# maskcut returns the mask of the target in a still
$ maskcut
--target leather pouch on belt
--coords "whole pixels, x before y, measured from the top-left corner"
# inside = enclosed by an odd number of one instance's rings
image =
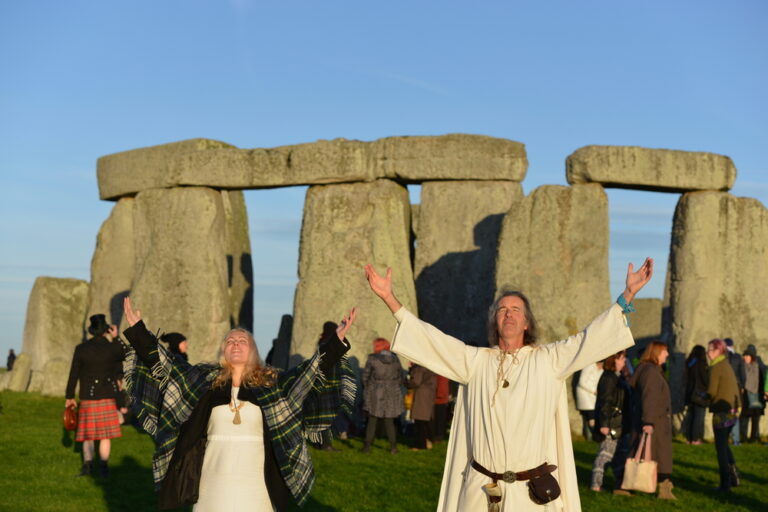
[[[533,478],[527,481],[529,491],[529,495],[532,501],[537,504],[545,504],[555,499],[560,496],[560,489],[558,483],[551,473],[547,473]]]

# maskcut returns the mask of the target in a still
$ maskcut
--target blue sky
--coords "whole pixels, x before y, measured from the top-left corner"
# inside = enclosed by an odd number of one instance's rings
[[[732,156],[739,172],[733,194],[754,197],[768,205],[768,35],[768,3],[757,1],[614,2],[610,1],[452,2],[342,2],[170,1],[123,2],[45,1],[0,3],[0,169],[3,195],[0,211],[0,352],[21,347],[26,302],[35,276],[87,278],[96,235],[113,204],[98,200],[95,161],[104,154],[195,137],[218,139],[243,147],[268,147],[340,137],[368,140],[394,135],[478,133],[525,142],[531,167],[523,184],[526,193],[543,184],[565,184],[565,156],[586,144],[612,144],[708,151]],[[263,350],[277,333],[280,314],[291,312],[304,188],[246,192],[255,269],[256,336]],[[627,258],[654,255],[662,271],[668,250],[671,218],[678,195],[610,190],[612,293],[618,294]],[[646,296],[662,296],[663,275],[661,271]]]

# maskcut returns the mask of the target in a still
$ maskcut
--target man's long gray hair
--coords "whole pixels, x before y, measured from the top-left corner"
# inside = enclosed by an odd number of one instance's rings
[[[527,323],[527,328],[524,334],[524,345],[534,344],[537,340],[538,336],[538,325],[530,306],[530,302],[523,292],[511,290],[502,290],[502,292],[490,307],[488,313],[488,318],[487,329],[489,346],[494,347],[498,345],[499,339],[496,317],[500,302],[506,297],[514,296],[519,298],[523,301],[525,308],[525,316]]]

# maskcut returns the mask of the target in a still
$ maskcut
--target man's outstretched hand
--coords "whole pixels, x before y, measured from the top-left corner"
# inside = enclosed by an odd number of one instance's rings
[[[625,299],[627,303],[630,303],[638,292],[649,282],[653,274],[653,258],[646,258],[641,267],[636,271],[634,271],[634,265],[630,262],[628,266],[626,281],[626,287],[623,293]]]
[[[388,267],[385,278],[377,273],[372,264],[367,264],[364,268],[371,290],[379,297],[381,298],[391,311],[393,313],[399,310],[402,306],[393,294],[392,287],[392,269]]]

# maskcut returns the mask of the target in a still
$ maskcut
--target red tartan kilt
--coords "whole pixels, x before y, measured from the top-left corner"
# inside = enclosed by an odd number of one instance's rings
[[[121,433],[118,412],[115,399],[103,399],[99,400],[81,400],[78,412],[78,424],[76,442],[85,441],[107,439],[121,437]]]

